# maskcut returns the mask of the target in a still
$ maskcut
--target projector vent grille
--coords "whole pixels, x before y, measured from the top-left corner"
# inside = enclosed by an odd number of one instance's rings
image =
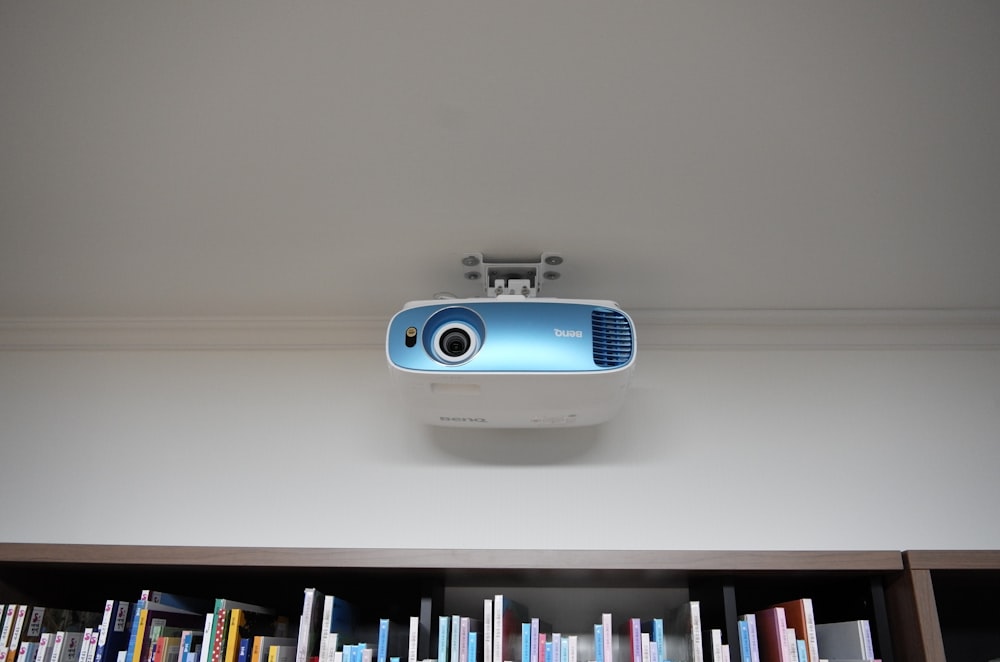
[[[593,359],[598,366],[611,368],[625,365],[631,360],[633,352],[633,335],[630,323],[627,317],[619,312],[605,309],[600,309],[592,311]]]

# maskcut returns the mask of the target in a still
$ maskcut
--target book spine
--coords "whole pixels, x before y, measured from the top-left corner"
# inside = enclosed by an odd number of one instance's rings
[[[461,616],[457,614],[451,616],[449,653],[451,662],[461,662]]]
[[[215,615],[213,610],[205,614],[205,619],[199,657],[199,662],[207,662],[210,654],[211,643],[211,637],[214,631],[214,627]]]
[[[468,635],[468,655],[467,662],[477,662],[478,658],[478,633],[474,631],[470,631]]]
[[[604,637],[603,626],[600,624],[594,624],[594,646],[595,662],[605,662],[603,641]]]
[[[18,604],[8,604],[4,613],[2,629],[0,629],[0,649],[7,649],[10,639],[11,630],[18,611]]]
[[[21,635],[29,609],[32,608],[28,605],[19,605],[17,610],[13,627],[11,631],[9,641],[5,647],[13,653],[8,656],[8,662],[13,662],[19,648]]]
[[[713,628],[710,632],[712,652],[712,658],[713,662],[722,662],[722,634],[721,629]]]
[[[482,662],[492,662],[493,642],[493,604],[492,599],[486,598],[484,600],[483,621]]]
[[[419,632],[419,616],[411,616],[409,622],[408,651],[408,662],[417,662],[417,651]]]
[[[744,616],[747,625],[747,629],[750,646],[750,658],[751,662],[761,662],[759,643],[759,639],[756,616],[753,612]]]
[[[612,628],[612,613],[606,612],[601,615],[603,634],[603,648],[604,652],[603,659],[607,662],[613,662],[613,639],[614,631]]]
[[[690,608],[691,633],[692,651],[692,660],[695,662],[704,662],[704,655],[702,633],[702,626],[699,601],[690,601]]]
[[[438,662],[449,662],[450,636],[450,616],[439,616],[438,633],[438,637],[437,641],[438,645]]]
[[[631,658],[632,662],[642,662],[642,636],[640,619],[636,618],[629,618],[629,628]]]
[[[379,625],[377,651],[377,662],[387,662],[387,653],[389,630],[389,619],[383,619],[385,618],[379,620]]]
[[[738,621],[738,634],[740,646],[740,662],[752,662],[750,650],[750,644],[748,626],[746,619],[742,619]]]
[[[870,625],[870,623],[867,619],[860,621],[862,636],[862,641],[867,659],[874,660],[875,656]]]
[[[568,639],[567,662],[578,662],[578,635],[569,635]]]
[[[530,622],[523,622],[521,626],[521,658],[522,662],[529,662],[531,657],[531,626]]]
[[[304,588],[303,608],[300,619],[298,637],[296,649],[296,662],[308,662],[310,638],[311,628],[313,624],[311,622],[311,616],[313,612],[313,604],[316,599],[316,588]]]
[[[471,618],[462,616],[459,621],[460,626],[459,639],[459,654],[458,658],[460,662],[468,662],[468,648],[469,644],[468,640],[471,624]]]
[[[503,657],[503,641],[504,637],[503,622],[503,611],[504,607],[502,594],[495,594],[493,601],[493,662],[506,662]]]
[[[51,649],[51,643],[55,635],[50,632],[43,632],[40,638],[39,643],[34,660],[34,662],[49,662],[49,658],[48,654]]]

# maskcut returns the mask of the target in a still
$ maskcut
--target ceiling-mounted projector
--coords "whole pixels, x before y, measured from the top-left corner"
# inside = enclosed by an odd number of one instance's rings
[[[421,422],[437,426],[503,428],[565,427],[595,425],[608,420],[620,409],[634,369],[636,354],[635,327],[627,314],[611,301],[536,297],[537,282],[530,278],[488,278],[486,285],[489,297],[408,302],[390,321],[387,334],[387,356],[391,374],[412,414]],[[504,271],[507,276],[524,274],[486,263],[485,273]],[[551,254],[545,254],[537,269],[553,267]],[[483,261],[477,253],[463,261],[468,268],[473,258]]]

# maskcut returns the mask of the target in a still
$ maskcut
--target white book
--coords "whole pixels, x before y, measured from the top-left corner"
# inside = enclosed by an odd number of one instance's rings
[[[417,662],[418,648],[419,622],[419,616],[411,616],[409,623],[408,652],[407,661],[409,662]]]
[[[803,660],[799,660],[798,647],[796,635],[794,628],[786,628],[786,638],[788,650],[788,658],[790,662],[808,662]]]
[[[30,662],[33,660],[38,648],[38,642],[29,642],[25,641],[20,644],[17,658],[18,662]]]
[[[722,662],[722,630],[714,627],[710,632],[712,650],[713,662]]]
[[[317,616],[321,619],[325,596],[315,588],[304,588],[303,607],[299,623],[298,639],[296,645],[296,662],[308,662],[311,642],[315,640],[313,633],[318,629]]]
[[[2,628],[0,628],[0,649],[7,649],[10,640],[10,636],[18,609],[18,604],[10,604],[6,606],[3,618]]]
[[[614,662],[613,651],[613,643],[614,631],[612,628],[612,613],[604,612],[601,616],[601,622],[604,634],[603,641],[604,658],[605,662]]]
[[[492,639],[493,633],[493,601],[489,598],[484,599],[483,622],[483,653],[482,662],[492,662],[493,648],[493,643]]]
[[[40,637],[39,641],[39,645],[36,651],[34,662],[49,662],[49,654],[51,651],[51,646],[55,636],[55,633],[47,632],[43,632]]]
[[[83,632],[76,632],[58,631],[53,642],[53,649],[51,659],[52,662],[77,662],[79,658],[79,654],[83,636]]]
[[[206,612],[202,644],[199,656],[201,662],[208,662],[211,650],[211,644],[214,632],[214,611]]]
[[[449,647],[450,645],[450,662],[460,662],[460,648],[461,626],[461,615],[455,614],[451,616]]]

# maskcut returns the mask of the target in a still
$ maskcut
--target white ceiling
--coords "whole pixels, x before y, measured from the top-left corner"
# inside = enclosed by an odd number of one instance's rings
[[[465,251],[517,257],[558,250],[566,259],[563,278],[542,292],[555,296],[612,298],[628,309],[998,309],[1000,293],[1000,3],[970,2],[577,2],[155,2],[37,0],[0,3],[0,317],[389,316],[404,301],[446,290],[462,295],[480,293],[462,278]]]

